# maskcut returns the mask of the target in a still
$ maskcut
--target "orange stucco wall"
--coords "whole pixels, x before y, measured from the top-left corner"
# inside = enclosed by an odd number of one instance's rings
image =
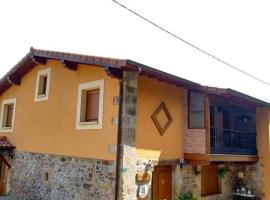
[[[112,125],[112,117],[118,115],[118,106],[113,105],[113,96],[119,96],[119,87],[118,80],[110,78],[101,67],[79,65],[78,71],[73,71],[66,69],[57,61],[49,60],[45,66],[37,66],[22,78],[21,86],[13,86],[0,97],[0,102],[2,107],[2,100],[12,98],[16,98],[16,108],[14,132],[10,133],[0,133],[0,135],[6,135],[10,141],[16,145],[18,151],[24,151],[45,153],[92,158],[106,159],[111,160],[115,159],[115,154],[108,153],[108,145],[112,144],[116,144],[117,138],[117,125]],[[103,125],[103,129],[95,130],[75,130],[76,118],[77,100],[78,84],[101,79],[104,79],[104,102]],[[49,92],[49,100],[38,102],[34,102],[34,97],[36,82],[37,71],[43,69],[51,67],[51,78]]]
[[[171,85],[166,83],[140,76],[138,82],[138,89],[137,112],[137,139],[136,143],[137,147],[137,156],[150,159],[175,159],[183,157],[183,141],[184,119],[183,121],[184,113],[184,91],[182,88]],[[168,110],[172,117],[173,121],[166,131],[163,136],[161,136],[154,124],[151,118],[151,116],[156,109],[163,101],[168,109]]]
[[[262,189],[265,194],[265,198],[266,200],[270,199],[270,192],[269,188],[270,184],[270,135],[269,137],[270,131],[270,109],[268,108],[258,108],[256,114],[256,118],[257,122],[256,123],[258,136],[257,134],[257,145],[259,158],[262,165],[263,179],[264,185]]]

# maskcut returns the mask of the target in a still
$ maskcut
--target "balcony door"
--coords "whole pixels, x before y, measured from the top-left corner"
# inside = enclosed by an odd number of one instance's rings
[[[210,123],[211,127],[221,128],[222,129],[231,129],[231,116],[230,111],[222,107],[218,107],[212,106],[210,108]]]

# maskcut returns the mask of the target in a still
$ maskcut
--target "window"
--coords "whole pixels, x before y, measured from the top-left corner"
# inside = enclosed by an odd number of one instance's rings
[[[95,90],[90,90],[82,91],[86,93],[86,97],[85,114],[84,118],[85,119],[81,118],[81,122],[85,121],[86,122],[96,122],[98,121],[99,105],[99,101],[100,89],[93,89]]]
[[[98,81],[94,81],[86,83],[80,84],[78,90],[77,114],[76,125],[76,129],[80,130],[81,129],[100,129],[102,128],[103,108],[103,102],[104,84],[104,80],[96,80]]]
[[[201,171],[201,195],[204,196],[216,194],[218,194],[220,193],[219,180],[217,176],[217,165],[204,165],[206,166],[202,166]]]
[[[48,100],[49,90],[50,79],[50,75],[51,69],[49,68],[47,69],[43,69],[45,70],[38,71],[36,82],[35,99],[35,101],[41,101]]]
[[[4,100],[2,104],[1,117],[1,132],[11,132],[13,131],[13,127],[14,123],[15,113],[16,100],[15,98],[13,99]]]
[[[202,93],[193,92],[189,92],[189,128],[204,128],[205,126],[204,117],[204,94]]]

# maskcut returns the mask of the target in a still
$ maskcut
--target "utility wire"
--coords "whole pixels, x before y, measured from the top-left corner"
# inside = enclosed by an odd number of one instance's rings
[[[177,35],[171,32],[159,25],[150,20],[138,13],[124,5],[116,0],[112,0],[112,1],[130,12],[147,22],[151,24],[157,28],[177,39],[183,42],[197,50],[220,62],[231,68],[252,78],[268,86],[270,86],[270,83],[259,78],[243,70],[216,56],[200,48]]]

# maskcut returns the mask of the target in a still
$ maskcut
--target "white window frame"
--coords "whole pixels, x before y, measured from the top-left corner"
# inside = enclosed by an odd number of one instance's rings
[[[49,94],[50,80],[51,72],[51,68],[49,68],[42,70],[38,71],[36,81],[35,95],[34,100],[35,102],[48,100]],[[44,95],[38,95],[40,81],[40,77],[46,75],[47,77],[46,90],[46,94]]]
[[[16,98],[11,98],[13,99],[7,99],[2,101],[1,115],[0,124],[1,122],[0,127],[0,132],[13,132],[14,128],[15,118],[16,102]],[[3,127],[3,123],[4,111],[4,106],[8,104],[14,104],[13,113],[12,123],[12,127]]]
[[[104,81],[103,79],[101,80],[93,81],[85,83],[79,84],[78,88],[77,105],[76,125],[76,130],[98,129],[102,129],[103,119],[103,111],[104,91]],[[93,89],[98,89],[100,90],[99,97],[99,106],[98,121],[96,122],[81,122],[81,112],[82,94],[83,90],[95,90]]]

